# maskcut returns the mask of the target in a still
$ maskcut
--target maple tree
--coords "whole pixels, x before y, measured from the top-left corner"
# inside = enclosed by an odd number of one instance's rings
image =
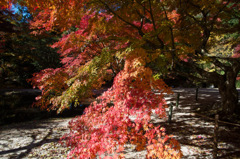
[[[59,42],[55,43],[52,47],[58,47],[62,57],[63,68],[53,70],[51,69],[44,70],[36,75],[32,81],[34,85],[42,89],[43,94],[38,101],[42,108],[51,109],[57,109],[61,111],[72,103],[77,104],[92,94],[92,89],[100,88],[103,82],[116,75],[113,86],[106,92],[98,98],[99,102],[94,102],[85,110],[83,115],[70,124],[71,133],[67,135],[67,145],[72,146],[72,150],[69,157],[92,158],[106,152],[110,154],[114,152],[121,152],[125,143],[130,142],[136,146],[137,151],[147,149],[148,153],[148,158],[154,157],[163,158],[172,157],[181,158],[181,153],[179,143],[165,134],[164,129],[150,124],[152,109],[161,117],[165,117],[165,110],[166,104],[163,98],[163,94],[170,91],[163,81],[154,79],[152,71],[146,65],[157,57],[160,52],[147,44],[154,45],[151,41],[143,38],[147,32],[153,30],[153,25],[149,23],[134,21],[126,25],[126,21],[122,21],[118,16],[114,16],[104,5],[102,10],[96,11],[91,10],[83,12],[79,19],[68,18],[68,23],[72,26],[61,25],[67,21],[61,19],[59,24],[54,24],[58,18],[52,16],[52,8],[47,7],[36,17],[32,23],[32,27],[37,27],[40,31],[35,33],[41,33],[41,29],[61,29],[67,32]],[[151,89],[156,89],[163,91],[160,95],[155,95]],[[65,14],[68,8],[64,8],[63,13]],[[121,12],[125,12],[125,6]],[[75,27],[68,30],[69,27]],[[132,116],[137,119],[131,119]],[[41,21],[46,18],[45,22]],[[158,40],[163,44],[162,40]]]
[[[228,112],[235,111],[237,95],[232,84],[240,70],[239,58],[233,58],[228,52],[226,56],[219,56],[214,50],[214,57],[211,53],[211,49],[217,49],[215,44],[222,36],[230,34],[238,34],[239,22],[232,24],[230,20],[239,18],[239,0],[204,0],[200,1],[192,0],[162,0],[158,1],[150,0],[114,0],[82,0],[60,1],[56,0],[46,1],[26,0],[21,3],[27,6],[32,13],[36,13],[30,26],[38,29],[33,34],[40,34],[44,30],[60,30],[66,33],[59,42],[55,43],[52,47],[58,48],[62,58],[63,67],[56,69],[47,69],[36,74],[32,81],[33,85],[38,87],[44,92],[38,99],[38,104],[47,109],[56,109],[60,112],[73,103],[77,105],[84,99],[92,95],[92,89],[98,89],[107,80],[114,78],[113,86],[86,109],[83,115],[70,123],[71,133],[66,136],[68,145],[73,147],[70,157],[92,158],[105,153],[122,152],[124,143],[129,142],[137,145],[137,150],[148,149],[147,157],[160,158],[174,157],[179,158],[181,154],[178,143],[171,139],[167,142],[168,138],[161,129],[150,124],[150,117],[153,108],[160,117],[165,117],[165,104],[162,92],[171,92],[162,80],[154,78],[157,73],[153,65],[160,61],[165,62],[157,65],[168,71],[174,71],[180,66],[189,67],[198,75],[194,77],[191,72],[186,76],[195,78],[213,79],[212,76],[219,77],[219,89],[222,97],[229,93],[231,98],[223,98],[223,106]],[[233,48],[239,43],[238,35],[234,38],[229,38],[223,42]],[[215,71],[202,69],[200,62],[210,62],[216,67]],[[154,89],[162,91],[158,97],[152,91]],[[225,74],[218,73],[221,68],[226,68]],[[229,100],[234,104],[226,106]],[[232,94],[229,90],[234,90]]]
[[[186,69],[192,67],[185,76],[194,80],[207,82],[215,85],[219,88],[219,92],[221,96],[222,106],[222,110],[220,113],[224,115],[231,115],[234,113],[239,113],[238,96],[238,92],[236,89],[236,78],[240,71],[240,63],[238,45],[239,47],[239,19],[240,13],[239,11],[240,5],[239,1],[230,0],[228,1],[211,1],[211,3],[206,4],[203,2],[194,2],[182,1],[182,5],[189,9],[182,9],[184,19],[182,22],[182,34],[190,34],[185,36],[190,40],[195,40],[195,42],[186,40],[186,44],[189,48],[193,48],[194,54],[188,56],[179,64],[177,65]],[[199,39],[192,39],[191,36],[199,37]],[[184,74],[179,70],[177,71],[181,74]],[[190,28],[194,28],[194,30],[188,29]]]

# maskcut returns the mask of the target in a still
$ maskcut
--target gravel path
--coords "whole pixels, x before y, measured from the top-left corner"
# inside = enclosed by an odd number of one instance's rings
[[[63,134],[68,132],[67,126],[71,118],[67,118],[63,119],[54,119],[42,120],[19,123],[1,127],[0,132],[0,158],[40,158],[50,158],[54,159],[61,158],[66,158],[68,149],[62,146],[58,141],[63,135]]]
[[[172,121],[170,125],[166,119],[159,119],[152,117],[152,122],[166,127],[167,133],[169,134],[173,134],[176,139],[181,143],[181,149],[183,153],[183,158],[191,159],[206,158],[212,158],[212,154],[214,122],[206,118],[204,118],[193,113],[193,110],[199,110],[203,111],[214,104],[220,98],[217,89],[199,89],[199,96],[198,101],[195,101],[195,89],[174,89],[175,94],[165,97],[168,103],[176,101],[176,93],[180,93],[180,102],[178,108],[174,107]],[[0,158],[51,158],[55,159],[60,158],[66,158],[69,149],[64,147],[59,143],[58,144],[59,139],[64,133],[68,132],[67,124],[72,118],[64,118],[60,119],[54,118],[56,119],[39,120],[14,124],[2,126],[0,129]],[[218,152],[219,158],[240,158],[240,127],[228,125],[220,125],[219,130],[219,150]],[[133,147],[130,145],[126,145],[125,157],[130,159],[139,158],[137,159],[144,158],[146,151],[139,152],[135,152]]]
[[[180,93],[180,101],[179,108],[174,107],[173,114],[173,119],[171,124],[164,122],[160,121],[159,124],[164,126],[169,134],[173,134],[177,140],[181,143],[181,149],[185,158],[192,159],[209,158],[213,158],[212,154],[213,148],[214,121],[208,118],[202,117],[207,114],[215,113],[213,112],[215,111],[210,109],[214,106],[212,105],[218,106],[220,98],[219,94],[217,89],[199,89],[198,99],[196,102],[196,89],[174,89],[175,94],[167,98],[168,103],[176,101],[176,93]],[[236,158],[240,158],[240,127],[226,124],[219,123],[219,131],[218,158],[227,158],[231,159]],[[195,109],[203,115],[203,116],[199,116],[198,113],[193,113]]]

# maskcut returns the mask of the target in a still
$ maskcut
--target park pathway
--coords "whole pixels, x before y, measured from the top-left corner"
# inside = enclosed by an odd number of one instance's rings
[[[213,150],[214,119],[204,117],[208,114],[215,113],[211,108],[219,106],[220,97],[217,89],[203,88],[199,89],[197,101],[196,100],[196,89],[188,88],[190,89],[178,89],[174,89],[175,94],[166,98],[168,104],[173,101],[174,105],[177,98],[177,93],[181,94],[180,95],[179,107],[174,106],[173,113],[172,121],[170,124],[165,122],[160,121],[159,124],[165,126],[168,134],[173,134],[176,139],[181,143],[181,149],[183,153],[183,158],[192,159],[209,158],[213,158],[212,154]],[[219,123],[219,138],[218,149],[219,147],[218,156],[220,158],[228,159],[240,158],[240,127],[231,124]]]
[[[219,100],[219,97],[217,89],[199,89],[199,94],[198,101],[195,100],[195,89],[186,89],[176,88],[173,95],[168,95],[166,99],[168,103],[172,102],[175,103],[177,93],[180,93],[180,100],[178,109],[174,106],[173,111],[172,122],[169,124],[166,119],[159,119],[152,116],[152,121],[157,124],[164,126],[166,129],[168,134],[173,134],[176,139],[181,143],[181,149],[183,153],[183,158],[191,159],[208,158],[212,158],[213,137],[214,123],[212,120],[199,116],[194,113],[194,110],[201,110],[202,112],[206,109],[213,106],[215,102]],[[71,118],[54,118],[56,119],[40,120],[2,126],[0,129],[0,159],[9,158],[51,158],[55,159],[66,158],[69,149],[64,147],[58,142],[61,136],[65,133],[68,132],[67,125]],[[220,124],[219,131],[219,158],[240,158],[240,127],[229,125],[224,125]],[[144,158],[146,151],[139,152],[135,152],[131,145],[126,145],[125,157],[129,159],[139,159]]]
[[[55,118],[55,119],[40,120],[25,122],[20,123],[16,124],[7,125],[0,128],[0,159],[7,159],[12,158],[10,159],[29,158],[44,159],[46,158],[51,159],[66,158],[68,151],[68,149],[64,147],[59,143],[59,139],[68,131],[67,127],[68,123],[72,118],[65,118],[59,119]]]

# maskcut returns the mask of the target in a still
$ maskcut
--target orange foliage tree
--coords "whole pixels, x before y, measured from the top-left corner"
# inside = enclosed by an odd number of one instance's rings
[[[44,0],[26,0],[21,3],[27,6],[32,13],[37,13],[31,23],[32,27],[38,29],[35,34],[41,33],[41,30],[47,30],[64,31],[65,33],[61,40],[52,46],[58,48],[62,58],[63,67],[56,69],[48,69],[36,74],[32,81],[33,85],[41,89],[44,93],[38,99],[37,104],[47,109],[56,109],[60,112],[72,103],[78,104],[84,99],[92,95],[92,89],[99,89],[105,81],[114,77],[113,85],[85,110],[84,114],[70,123],[71,134],[66,135],[67,144],[73,148],[68,157],[77,158],[93,158],[102,154],[114,154],[119,157],[124,145],[128,142],[135,144],[138,151],[148,149],[147,158],[181,158],[180,145],[166,135],[163,128],[156,127],[150,123],[151,116],[153,112],[160,117],[164,117],[166,105],[163,94],[171,92],[162,80],[154,78],[155,72],[152,68],[152,63],[156,62],[159,57],[164,57],[164,67],[168,69],[174,69],[179,63],[186,62],[193,65],[195,70],[208,77],[208,73],[197,66],[197,61],[208,61],[215,62],[215,66],[221,68],[216,57],[210,57],[209,50],[213,48],[213,44],[216,40],[218,35],[222,35],[230,32],[226,27],[229,21],[235,13],[239,13],[239,5],[238,0],[204,0],[200,1],[190,0],[162,0],[158,1],[152,0],[74,0],[64,1],[54,0],[48,1]],[[237,72],[240,68],[239,59],[234,60]],[[153,94],[154,89],[161,91],[160,95]],[[231,40],[231,45],[235,45],[236,40]],[[239,26],[237,22],[231,29]]]
[[[169,36],[159,32],[159,26],[161,25],[169,30],[169,25],[176,24],[178,19],[178,15],[172,7],[168,13],[164,9],[166,3],[156,9],[151,1],[145,3],[128,1],[124,2],[120,1],[113,2],[109,1],[71,1],[67,3],[58,1],[54,2],[46,2],[25,1],[31,11],[38,10],[39,14],[34,19],[31,26],[38,29],[35,34],[41,33],[41,30],[59,30],[67,32],[59,42],[55,43],[52,47],[57,47],[62,57],[63,67],[58,69],[48,69],[36,74],[32,81],[33,85],[41,89],[44,93],[38,99],[38,103],[42,108],[49,109],[57,109],[59,112],[68,107],[71,103],[78,104],[83,100],[92,95],[92,89],[98,89],[106,81],[114,77],[113,86],[103,94],[85,110],[83,115],[73,120],[70,124],[70,133],[65,136],[67,145],[73,147],[69,157],[92,158],[104,154],[105,156],[112,155],[116,157],[123,157],[121,153],[124,149],[124,144],[129,142],[136,145],[136,150],[139,151],[146,149],[148,158],[165,158],[169,157],[181,158],[181,153],[179,143],[172,138],[165,134],[165,130],[159,126],[157,127],[150,123],[153,112],[162,118],[166,116],[165,112],[166,102],[165,104],[163,93],[172,93],[162,80],[153,78],[154,73],[147,65],[156,59],[161,53],[161,49],[172,45],[171,39]],[[158,11],[162,12],[154,17],[164,20],[163,25],[154,20],[153,13]],[[153,93],[153,89],[158,89],[161,93],[157,95]],[[170,64],[173,56],[169,56]],[[133,10],[128,9],[132,6]],[[156,35],[158,31],[160,35]]]

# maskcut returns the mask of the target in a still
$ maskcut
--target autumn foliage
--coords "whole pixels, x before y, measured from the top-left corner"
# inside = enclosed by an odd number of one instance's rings
[[[73,149],[69,155],[69,157],[86,158],[94,158],[98,155],[112,155],[115,157],[125,157],[121,153],[124,149],[124,144],[129,143],[136,145],[136,150],[139,151],[146,149],[148,150],[147,158],[181,158],[180,146],[178,142],[166,135],[164,128],[150,124],[151,118],[153,111],[158,117],[162,118],[166,117],[165,109],[166,105],[162,93],[157,95],[152,92],[151,86],[154,86],[163,92],[171,91],[169,89],[162,80],[153,80],[151,70],[142,66],[131,67],[130,62],[142,63],[135,59],[131,61],[126,61],[124,69],[115,77],[113,86],[105,92],[94,102],[87,108],[85,110],[83,115],[78,117],[70,122],[70,134],[65,135],[67,146],[71,146]]]
[[[165,109],[167,106],[165,102],[163,93],[171,93],[171,91],[161,79],[154,79],[152,70],[145,65],[158,57],[159,52],[155,51],[150,54],[144,48],[137,48],[137,46],[142,45],[141,38],[138,34],[138,31],[130,27],[120,31],[122,22],[114,20],[111,14],[91,12],[81,17],[80,24],[75,26],[76,30],[63,35],[62,39],[51,47],[58,48],[61,55],[63,67],[59,69],[47,69],[37,73],[31,81],[36,86],[42,90],[42,96],[38,97],[37,104],[46,109],[58,109],[59,112],[68,107],[72,102],[76,105],[92,95],[92,89],[99,89],[103,83],[115,75],[113,86],[96,99],[89,107],[85,109],[84,114],[71,121],[69,125],[71,132],[65,135],[63,142],[72,148],[69,158],[94,158],[98,155],[111,156],[122,158],[125,144],[130,143],[136,146],[136,151],[147,150],[147,158],[181,158],[180,146],[178,142],[166,134],[164,128],[151,124],[151,116],[154,114],[161,118],[166,117]],[[133,25],[137,27],[142,27],[144,33],[150,32],[154,29],[153,24],[145,22],[133,21]],[[32,27],[48,30],[52,23],[51,19],[43,24],[36,20],[32,22]],[[121,26],[116,28],[99,28],[106,22]],[[37,19],[43,19],[48,15],[46,10],[37,15]],[[132,45],[127,37],[138,39],[141,43]],[[159,90],[161,93],[157,95],[151,90]],[[32,32],[35,34],[42,33],[41,32]],[[112,36],[116,33],[115,37]]]
[[[163,0],[159,1],[147,0],[114,0],[78,0],[62,1],[56,0],[46,1],[26,0],[21,2],[35,15],[31,24],[32,28],[37,28],[32,34],[41,34],[42,30],[51,30],[65,33],[57,43],[52,45],[53,49],[58,47],[63,67],[56,69],[47,69],[35,74],[35,77],[31,80],[32,84],[43,91],[36,104],[45,109],[55,109],[59,112],[67,108],[73,103],[77,106],[85,99],[93,95],[93,89],[99,89],[105,82],[114,78],[113,85],[85,110],[83,115],[75,118],[69,125],[71,132],[64,137],[65,144],[72,148],[68,158],[94,158],[98,156],[106,156],[123,157],[122,153],[125,144],[130,143],[136,146],[136,151],[147,150],[147,158],[181,158],[181,153],[179,143],[165,133],[165,129],[151,123],[151,116],[154,114],[163,119],[166,115],[165,109],[167,106],[164,100],[164,93],[171,93],[170,88],[166,86],[164,82],[156,76],[157,72],[155,68],[168,70],[172,70],[184,62],[196,65],[201,61],[219,62],[211,57],[210,50],[215,48],[214,42],[219,41],[218,37],[231,32],[232,26],[225,22],[231,20],[232,10],[238,13],[239,3],[235,0],[218,1],[214,0],[191,1],[185,0]],[[153,90],[161,91],[157,95]],[[201,68],[196,66],[195,71]],[[230,44],[235,45],[238,41]],[[204,74],[208,71],[203,70]]]

